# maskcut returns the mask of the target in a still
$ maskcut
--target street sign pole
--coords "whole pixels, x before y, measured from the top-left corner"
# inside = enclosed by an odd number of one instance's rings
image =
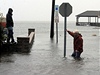
[[[56,29],[56,43],[58,43],[58,29],[59,17],[59,6],[57,5],[55,5],[55,17]]]
[[[63,3],[60,5],[59,12],[64,18],[64,57],[66,57],[66,24],[67,18],[72,12],[72,6],[68,3]]]
[[[58,43],[58,23],[56,23],[56,43]]]
[[[64,21],[64,58],[66,55],[66,26],[67,22],[66,24],[67,18],[65,16]]]

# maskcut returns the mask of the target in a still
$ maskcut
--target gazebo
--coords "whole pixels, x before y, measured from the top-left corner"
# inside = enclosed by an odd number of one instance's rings
[[[76,15],[76,24],[77,26],[84,25],[96,26],[100,26],[99,20],[100,16],[100,11],[86,11],[80,14]],[[79,22],[79,18],[82,17],[87,17],[88,19],[88,21],[86,22]],[[95,21],[93,22],[92,23],[91,18],[95,18]]]

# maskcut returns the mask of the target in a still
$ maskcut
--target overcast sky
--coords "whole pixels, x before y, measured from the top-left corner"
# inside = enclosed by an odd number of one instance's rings
[[[13,8],[14,12],[13,13],[13,19],[16,21],[50,21],[51,19],[51,14],[52,0],[0,0],[0,13],[1,11],[4,15],[5,16],[8,10],[8,8]],[[67,2],[71,4],[73,8],[73,12],[72,13],[68,18],[69,21],[75,21],[76,19],[75,15],[76,15],[83,12],[87,10],[100,10],[100,0],[54,0],[56,1],[55,4],[60,6],[63,2]],[[59,15],[60,19],[61,22],[63,19],[61,15]]]

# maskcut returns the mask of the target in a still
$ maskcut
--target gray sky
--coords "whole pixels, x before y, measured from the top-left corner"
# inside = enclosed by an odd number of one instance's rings
[[[51,14],[52,0],[0,0],[0,13],[1,11],[4,15],[5,16],[8,10],[8,8],[11,8],[9,7],[13,8],[14,12],[13,13],[13,19],[16,21],[50,21],[51,19]],[[56,1],[56,5],[60,5],[59,6],[64,2],[67,2],[71,4],[73,8],[73,12],[68,18],[69,21],[76,21],[76,19],[75,15],[76,15],[83,12],[87,10],[100,10],[100,0],[54,0]],[[63,21],[63,17],[60,15],[59,14],[60,20],[61,21]]]

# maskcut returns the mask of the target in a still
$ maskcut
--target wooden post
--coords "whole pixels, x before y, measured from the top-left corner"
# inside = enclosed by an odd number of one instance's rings
[[[51,27],[50,38],[53,38],[54,36],[54,10],[55,4],[55,0],[52,0],[52,8],[51,21]]]

